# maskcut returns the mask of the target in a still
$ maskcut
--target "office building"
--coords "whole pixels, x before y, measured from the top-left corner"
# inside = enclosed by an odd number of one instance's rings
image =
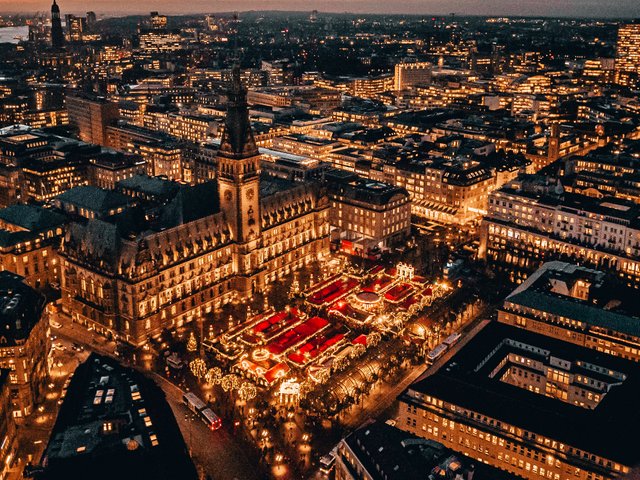
[[[489,467],[455,452],[436,441],[422,438],[381,422],[375,422],[363,426],[343,439],[338,443],[335,465],[335,480],[433,480],[437,479],[450,480],[506,480],[511,477],[496,469]]]
[[[530,479],[575,480],[607,480],[626,474],[640,459],[640,452],[630,440],[640,426],[640,413],[636,407],[636,399],[640,389],[640,368],[637,363],[497,322],[491,322],[436,371],[413,384],[401,395],[398,427],[418,436],[434,440],[462,454],[515,475]]]
[[[114,151],[104,151],[89,159],[88,172],[88,178],[89,184],[103,189],[110,190],[115,189],[117,183],[121,181],[146,172],[146,163],[144,159],[138,156]]]
[[[414,63],[400,63],[395,65],[394,84],[394,90],[399,91],[412,88],[418,85],[426,85],[431,82],[432,70],[432,64],[428,62],[416,62]]]
[[[626,281],[637,285],[640,278],[640,210],[636,203],[622,198],[610,197],[595,198],[579,194],[565,192],[559,180],[541,175],[522,175],[489,195],[488,214],[484,217],[480,230],[480,245],[479,256],[516,281],[520,281],[546,261],[556,259],[578,263],[598,269],[612,271]]]
[[[101,97],[92,97],[87,95],[73,94],[69,94],[66,98],[67,108],[69,112],[69,118],[71,125],[77,128],[79,137],[82,141],[103,146],[107,146],[106,128],[118,119],[119,115],[118,105],[107,100]]]
[[[340,245],[340,249],[356,255],[365,256],[373,250],[387,249],[399,245],[409,238],[411,230],[411,203],[409,195],[405,189],[388,184],[367,180],[341,170],[334,170],[323,173],[329,193],[331,208],[330,220],[332,228],[332,241]]]
[[[626,24],[621,24],[618,28],[618,33],[616,49],[616,69],[617,83],[627,86],[637,86],[640,79],[640,22]]]
[[[46,208],[35,205],[13,205],[0,210],[0,271],[8,271],[23,277],[26,283],[34,288],[39,289],[53,285],[59,285],[61,277],[61,271],[57,251],[67,220],[65,216]]]
[[[640,362],[640,305],[637,301],[637,290],[622,283],[615,277],[596,270],[557,261],[546,263],[530,276],[507,297],[498,312],[498,321],[612,355]]]

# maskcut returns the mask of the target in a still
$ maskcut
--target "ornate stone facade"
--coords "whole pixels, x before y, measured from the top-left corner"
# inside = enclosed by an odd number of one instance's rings
[[[137,204],[122,213],[106,219],[96,219],[71,224],[62,248],[63,268],[62,296],[64,308],[74,321],[87,325],[108,336],[117,336],[130,344],[141,345],[164,329],[184,324],[202,316],[238,296],[247,297],[267,284],[329,252],[328,197],[320,187],[260,177],[260,157],[249,125],[245,92],[236,73],[229,92],[229,108],[221,146],[217,159],[217,181],[187,187],[148,177],[137,179],[142,192],[135,194],[125,191],[137,199]],[[159,186],[166,190],[158,193]]]

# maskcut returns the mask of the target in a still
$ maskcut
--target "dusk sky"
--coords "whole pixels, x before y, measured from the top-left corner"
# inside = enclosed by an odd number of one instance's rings
[[[487,15],[576,16],[636,17],[640,15],[640,8],[638,0],[615,0],[611,2],[603,0],[460,0],[455,2],[444,0],[389,0],[385,1],[363,0],[267,0],[261,1],[241,0],[237,1],[223,0],[192,0],[188,2],[161,0],[141,0],[133,2],[118,0],[59,0],[62,13],[77,13],[92,10],[110,15],[120,13],[147,13],[151,10],[158,10],[162,13],[169,14],[256,10],[311,10],[345,12],[443,14],[447,13]],[[31,12],[48,10],[51,2],[47,0],[0,0],[0,12]]]

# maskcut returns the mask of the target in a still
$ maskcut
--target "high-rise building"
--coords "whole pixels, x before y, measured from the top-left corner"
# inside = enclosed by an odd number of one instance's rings
[[[161,30],[166,29],[167,25],[167,18],[165,15],[161,15],[156,11],[150,13],[149,22],[150,28],[154,30]]]
[[[395,65],[394,88],[397,92],[421,84],[428,84],[431,82],[432,70],[433,65],[428,62],[417,62],[413,63],[400,63]]]
[[[96,13],[92,11],[88,11],[86,14],[86,25],[89,30],[93,29],[92,28],[95,24],[97,20]]]
[[[616,67],[617,83],[629,86],[636,85],[640,78],[640,22],[620,25],[618,31],[617,48]]]
[[[51,43],[54,48],[58,48],[64,46],[64,33],[63,33],[60,15],[60,9],[55,0],[54,0],[51,9]]]
[[[78,42],[82,41],[83,36],[83,32],[86,28],[86,19],[83,17],[78,17],[72,14],[66,14],[65,17],[65,21],[68,34],[68,38],[70,42]]]
[[[106,127],[119,117],[118,104],[107,101],[104,97],[93,97],[82,95],[67,95],[66,100],[70,123],[78,129],[79,137],[82,141],[99,145],[107,146]]]

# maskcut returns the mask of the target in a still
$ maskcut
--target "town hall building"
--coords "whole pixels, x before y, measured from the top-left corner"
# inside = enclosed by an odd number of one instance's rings
[[[261,175],[260,157],[249,121],[245,89],[240,80],[239,69],[235,69],[229,90],[227,115],[217,160],[217,179],[210,182],[189,186],[156,177],[136,176],[119,182],[116,189],[131,198],[131,204],[124,211],[105,218],[77,218],[68,228],[61,250],[63,276],[61,285],[63,308],[75,321],[110,337],[115,336],[133,345],[141,345],[164,329],[183,325],[236,298],[246,298],[285,275],[329,254],[329,204],[327,194],[320,185],[298,183]]]

